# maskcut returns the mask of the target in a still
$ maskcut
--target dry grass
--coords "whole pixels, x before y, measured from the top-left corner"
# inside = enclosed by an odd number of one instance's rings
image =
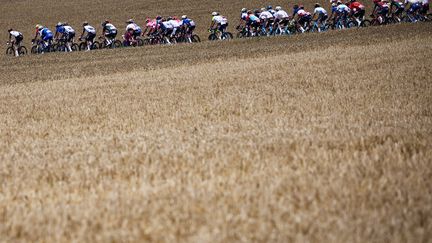
[[[180,241],[208,242],[251,241],[274,242],[428,242],[432,237],[432,142],[432,86],[430,82],[431,24],[416,24],[293,37],[238,40],[227,43],[204,43],[188,46],[140,48],[65,55],[57,54],[34,57],[0,59],[0,242],[33,241],[39,242]]]

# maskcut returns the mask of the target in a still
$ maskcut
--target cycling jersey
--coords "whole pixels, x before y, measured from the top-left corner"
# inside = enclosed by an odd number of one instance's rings
[[[10,31],[10,33],[9,31],[10,35],[15,37],[15,38],[23,35],[21,34],[23,33],[21,33],[17,31]]]
[[[284,19],[289,17],[289,16],[286,11],[282,10],[278,10],[275,14],[275,16],[274,14],[275,18],[279,20]]]
[[[157,27],[157,23],[156,19],[152,19],[154,20],[151,20],[146,23],[146,27],[153,29],[155,29]]]
[[[275,17],[268,11],[263,11],[259,16],[259,18],[264,20],[267,19]]]
[[[184,25],[188,27],[192,27],[196,26],[195,22],[192,20],[188,18],[185,19],[181,21],[180,25]]]
[[[105,24],[103,31],[103,32],[108,33],[110,33],[117,32],[117,28],[112,24],[110,23],[106,23],[108,24]]]
[[[322,7],[318,7],[314,9],[314,14],[323,15],[327,15],[327,11]]]
[[[310,16],[311,14],[303,9],[301,9],[297,11],[297,15],[300,17]]]
[[[389,5],[387,3],[383,2],[379,2],[376,4],[379,10],[386,9],[390,8],[389,7]]]
[[[219,16],[215,16],[212,18],[212,22],[213,21],[218,24],[223,25],[227,24],[227,19],[225,17],[218,15]]]
[[[84,26],[84,31],[85,31],[90,34],[96,34],[96,29],[93,27],[89,25],[85,25],[87,26]]]
[[[249,21],[255,23],[256,22],[260,22],[259,18],[256,16],[251,14],[250,16],[249,14]]]
[[[341,4],[337,6],[336,11],[339,13],[348,13],[350,10],[345,4]]]
[[[173,28],[177,28],[180,27],[180,22],[179,22],[176,20],[169,20],[169,21],[173,27]]]
[[[140,32],[142,31],[140,27],[135,23],[131,23],[126,26],[126,30],[131,29],[133,29],[135,33],[136,32]]]
[[[360,10],[364,10],[365,8],[366,7],[359,2],[352,2],[349,6],[350,9],[355,12]]]
[[[332,3],[332,5],[331,12],[334,13],[337,11],[337,5],[334,3]]]
[[[165,21],[161,23],[161,27],[164,29],[173,29],[174,27],[170,21]]]
[[[243,13],[241,13],[241,19],[243,20],[247,20],[248,16],[249,15],[245,12]]]

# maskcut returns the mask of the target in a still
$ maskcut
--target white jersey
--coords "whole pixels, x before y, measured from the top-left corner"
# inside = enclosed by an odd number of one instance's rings
[[[338,13],[339,12],[341,13],[344,12],[348,12],[350,11],[349,7],[344,4],[339,4],[341,5],[338,5],[336,9]]]
[[[424,5],[429,4],[429,0],[422,0],[422,4]]]
[[[11,31],[9,32],[12,36],[17,37],[23,34],[17,31]]]
[[[133,29],[135,31],[139,31],[142,29],[135,23],[131,23],[126,26],[126,31],[129,29]]]
[[[314,14],[325,15],[327,15],[327,11],[322,7],[318,7],[314,9]]]
[[[264,20],[267,19],[275,17],[268,11],[263,11],[259,16],[259,18]]]
[[[166,21],[162,22],[162,23],[166,29],[173,29],[174,27],[170,21]]]
[[[105,24],[105,27],[106,31],[110,32],[111,31],[117,30],[117,29],[113,24],[109,23]]]
[[[280,11],[277,11],[274,15],[276,19],[281,19],[288,18],[289,16],[287,12],[283,10],[278,10]]]
[[[246,20],[248,16],[247,12],[242,12],[241,15],[241,19]]]
[[[180,22],[176,20],[171,20],[167,21],[170,22],[174,29],[175,28],[179,28],[180,26]]]
[[[96,29],[93,27],[89,25],[85,25],[87,26],[84,26],[85,31],[92,34],[96,34]]]
[[[218,15],[219,16],[215,16],[211,19],[218,24],[224,25],[227,24],[227,19],[225,17]]]
[[[65,25],[67,26],[63,26],[66,34],[67,32],[68,34],[71,33],[75,33],[75,31],[71,26]]]

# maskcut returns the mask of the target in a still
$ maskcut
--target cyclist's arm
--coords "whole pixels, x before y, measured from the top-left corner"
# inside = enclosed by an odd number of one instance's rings
[[[83,39],[82,38],[84,35],[86,31],[85,28],[84,28],[81,35],[79,39]]]
[[[213,28],[215,24],[215,21],[212,20],[210,27],[210,29],[214,29]]]

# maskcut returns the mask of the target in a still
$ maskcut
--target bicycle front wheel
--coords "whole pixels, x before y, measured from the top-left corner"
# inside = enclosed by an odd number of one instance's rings
[[[6,51],[6,55],[14,56],[15,54],[14,48],[12,47],[8,47]]]

